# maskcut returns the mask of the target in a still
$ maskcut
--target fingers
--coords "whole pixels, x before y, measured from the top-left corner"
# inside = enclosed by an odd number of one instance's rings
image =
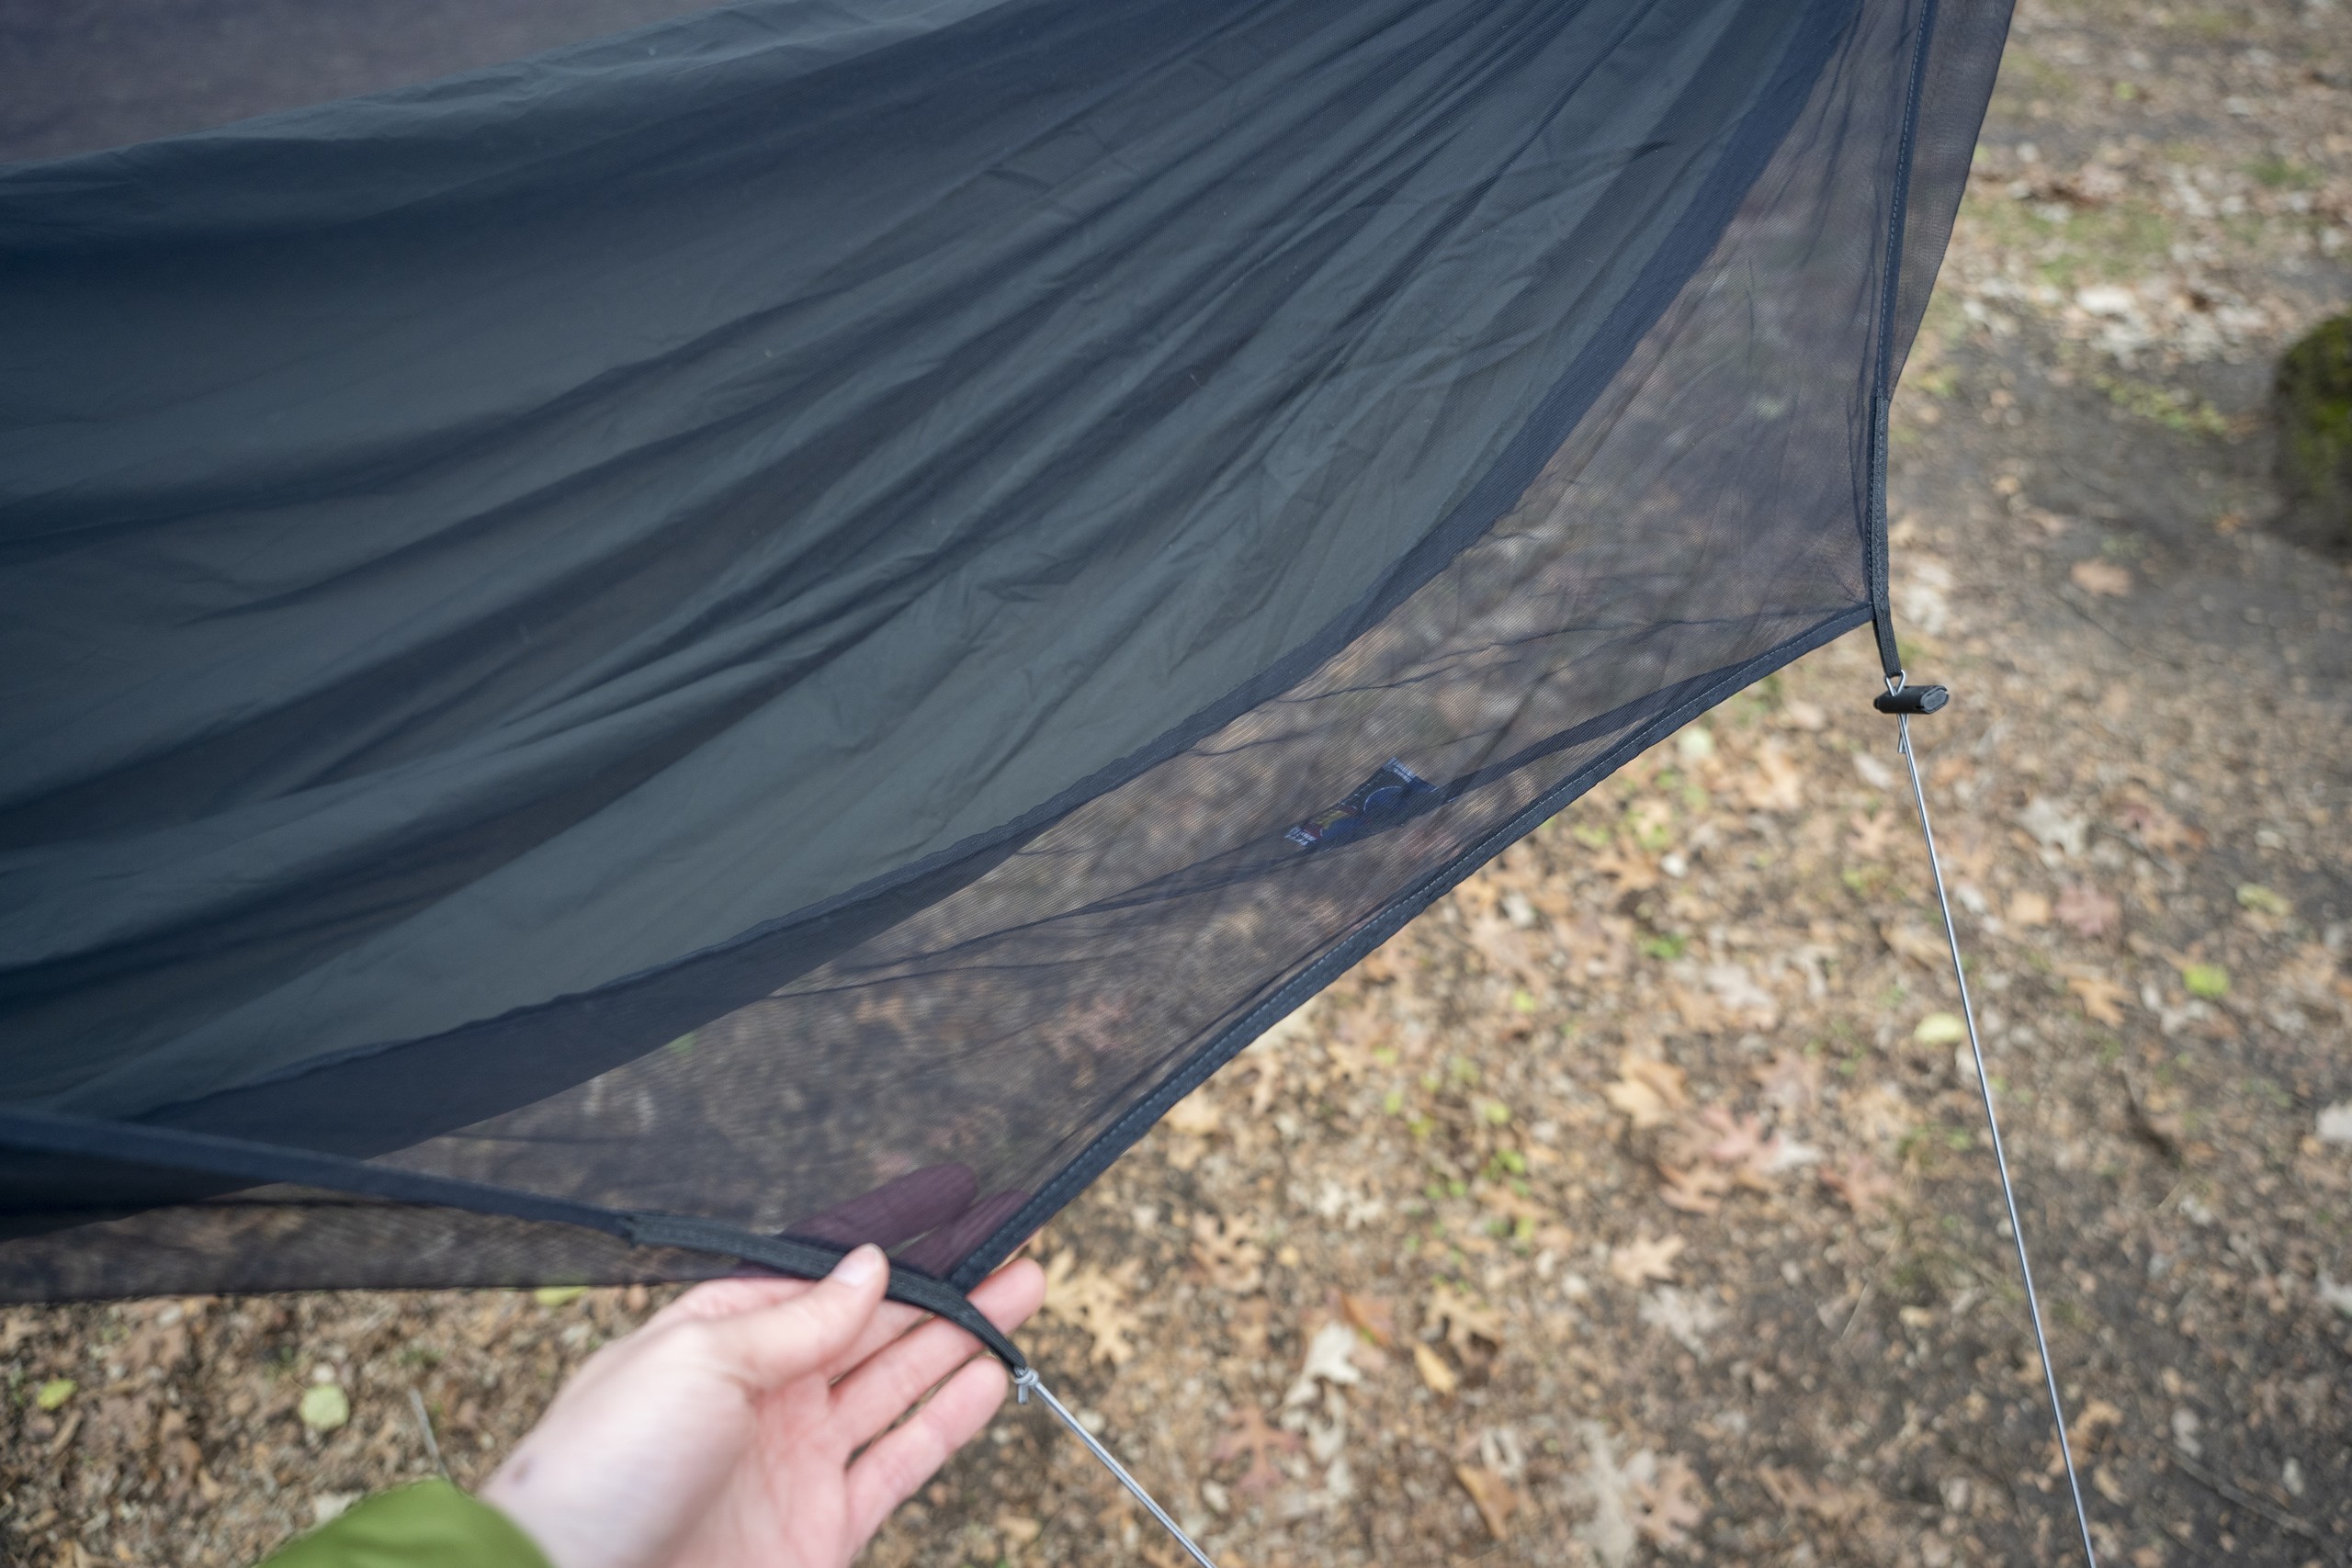
[[[828,1277],[770,1304],[719,1316],[689,1316],[676,1323],[667,1333],[688,1339],[688,1348],[716,1363],[719,1370],[755,1393],[799,1377],[836,1370],[876,1314],[888,1279],[888,1260],[877,1247],[863,1246],[849,1253]],[[765,1287],[768,1281],[741,1281]]]
[[[809,1290],[815,1282],[795,1278],[748,1276],[709,1280],[695,1287],[649,1319],[644,1328],[652,1329],[679,1322],[715,1319],[777,1304]],[[839,1363],[853,1367],[902,1334],[926,1314],[914,1307],[886,1301]]]
[[[798,1279],[770,1277],[731,1277],[706,1281],[690,1289],[649,1319],[642,1328],[656,1329],[677,1322],[723,1317],[777,1304],[807,1292],[815,1282]]]
[[[905,1334],[910,1327],[930,1315],[917,1308],[896,1303],[886,1303],[842,1365],[854,1368]],[[1034,1303],[1009,1323],[999,1323],[1001,1327],[1010,1328],[1023,1321],[1036,1309]],[[986,1281],[973,1292],[971,1299],[978,1303],[989,1286]],[[1012,1265],[999,1269],[991,1280],[999,1279],[1012,1271]],[[1034,1271],[1036,1266],[1023,1260],[1023,1265]],[[995,1319],[985,1305],[981,1310]]]
[[[835,1427],[854,1447],[881,1431],[943,1378],[980,1350],[971,1336],[949,1322],[935,1319],[871,1357],[834,1386]],[[1024,1259],[997,1272],[972,1292],[970,1299],[989,1320],[1008,1332],[1026,1321],[1043,1302],[1044,1274],[1036,1265]]]
[[[899,1303],[886,1301],[841,1361],[843,1368],[855,1368],[901,1337],[919,1321],[929,1315],[920,1309]]]
[[[978,1432],[1001,1405],[1010,1383],[1002,1366],[992,1359],[973,1361],[947,1382],[933,1397],[903,1424],[872,1444],[850,1469],[844,1481],[851,1539],[867,1540],[890,1512],[925,1483],[953,1452]]]

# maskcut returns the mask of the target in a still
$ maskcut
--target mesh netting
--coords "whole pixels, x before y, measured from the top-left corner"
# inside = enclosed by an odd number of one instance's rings
[[[906,1266],[968,1286],[1197,1082],[1474,868],[1691,715],[1873,615],[1875,411],[1933,279],[2007,19],[2004,0],[1487,0],[736,6],[457,77],[111,152],[0,167],[0,285],[16,302],[0,429],[0,1295],[683,1278],[731,1266],[714,1253],[631,1247],[599,1216],[690,1215],[721,1233],[885,1244]],[[49,153],[211,119],[192,99],[158,121],[60,111],[15,147]],[[338,56],[337,91],[497,55]],[[277,80],[220,86],[224,113],[299,101]],[[515,37],[565,37],[552,8],[515,7]]]

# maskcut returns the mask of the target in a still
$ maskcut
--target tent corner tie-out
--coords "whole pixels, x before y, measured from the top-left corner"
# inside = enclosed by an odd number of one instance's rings
[[[1904,760],[1913,791],[1969,1046],[1973,1074],[1979,1091],[2010,1235],[2081,1546],[2088,1568],[2097,1568],[2098,1560],[2055,1370],[1995,1103],[1992,1077],[1985,1061],[1921,773],[1909,730],[1913,716],[1932,714],[1948,706],[1949,694],[1941,685],[1909,686],[1900,668],[1887,677],[1885,692],[1872,700],[1876,709],[1896,716],[1898,752]]]

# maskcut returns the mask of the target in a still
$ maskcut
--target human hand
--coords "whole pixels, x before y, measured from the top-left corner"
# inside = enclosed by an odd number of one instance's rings
[[[1009,1386],[1005,1370],[956,1327],[906,1307],[883,1301],[888,1259],[871,1245],[851,1252],[824,1281],[739,1278],[703,1284],[589,1360],[480,1494],[533,1537],[555,1568],[843,1568],[888,1515],[995,1414]],[[971,1293],[974,1304],[1003,1330],[1021,1325],[1043,1302],[1044,1274],[1025,1259],[1001,1270]],[[938,1386],[903,1424],[892,1425]]]

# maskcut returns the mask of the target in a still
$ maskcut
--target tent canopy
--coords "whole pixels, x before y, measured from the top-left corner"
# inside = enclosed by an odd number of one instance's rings
[[[249,80],[189,70],[178,96],[137,92],[141,74],[269,6],[183,0],[153,37],[109,34],[95,4],[14,40],[51,85],[10,112],[0,183],[0,1295],[693,1277],[760,1254],[758,1237],[893,1246],[905,1268],[968,1287],[1217,1066],[1499,849],[1696,712],[1875,615],[1883,645],[1883,407],[1955,209],[2008,14],[2006,0],[766,0],[566,42],[675,6],[517,6],[460,41],[356,11]]]

